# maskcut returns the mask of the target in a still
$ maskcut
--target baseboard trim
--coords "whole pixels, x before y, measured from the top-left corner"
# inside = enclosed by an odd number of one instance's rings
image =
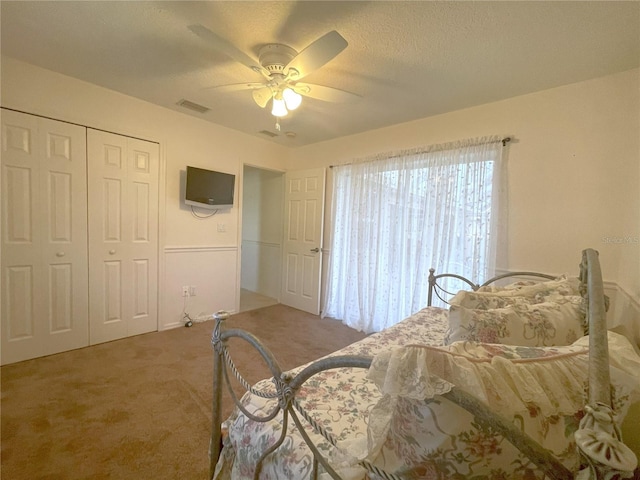
[[[185,327],[185,322],[179,321],[163,325],[161,331],[173,329],[180,327]],[[214,319],[212,314],[208,315],[205,315],[206,319],[202,319],[202,315],[198,315],[198,319],[194,319],[194,323],[203,323],[215,320]],[[238,312],[234,309],[235,310],[227,310],[230,316],[235,314]]]

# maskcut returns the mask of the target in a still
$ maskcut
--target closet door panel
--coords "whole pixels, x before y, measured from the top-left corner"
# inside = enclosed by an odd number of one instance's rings
[[[150,312],[150,306],[151,296],[149,286],[150,281],[149,272],[149,261],[142,259],[144,260],[134,260],[134,277],[133,279],[134,293],[133,297],[134,301],[134,319],[138,320],[149,316]]]
[[[3,223],[3,230],[5,234],[5,246],[31,245],[33,237],[32,203],[33,191],[33,181],[34,175],[33,168],[19,166],[5,165],[3,169],[3,190],[4,194]]]
[[[56,172],[49,172],[48,178],[47,189],[48,197],[47,201],[49,213],[49,241],[52,243],[67,243],[71,242],[73,238],[72,233],[73,226],[72,219],[72,206],[73,200],[72,183],[72,177],[70,173]]]
[[[3,288],[5,294],[3,300],[4,309],[3,314],[3,341],[12,342],[20,341],[22,339],[33,339],[35,331],[34,304],[33,292],[34,288],[34,277],[32,265],[19,265],[17,266],[10,266],[4,269]]]
[[[127,333],[125,303],[123,299],[123,276],[127,276],[123,268],[127,256],[126,247],[123,237],[123,206],[127,202],[123,185],[126,181],[126,137],[89,129],[88,134],[88,182],[90,186],[88,201],[91,218],[89,222],[89,259],[90,335],[90,344],[99,343],[125,337]]]
[[[121,261],[105,261],[103,264],[103,290],[100,292],[102,297],[102,321],[106,324],[112,324],[117,323],[124,326],[124,320],[122,312],[122,298],[121,300],[122,286]]]
[[[38,303],[46,305],[43,317],[46,321],[44,347],[45,354],[56,353],[88,345],[88,263],[87,240],[86,128],[48,119],[39,119],[40,129],[40,141],[43,146],[43,158],[39,183],[41,203],[35,206],[40,223],[44,269],[41,273],[44,284],[44,292]]]
[[[39,130],[37,117],[2,110],[2,298],[2,363],[5,364],[39,356],[42,349],[38,333],[43,330],[40,325],[36,325],[36,319],[42,318],[42,309],[40,303],[35,301],[34,295],[43,289],[44,284],[40,279],[43,270],[41,248],[42,240],[35,229],[37,223],[33,217],[37,211],[34,206],[39,203],[39,181],[43,147],[38,144]]]
[[[86,164],[86,143],[85,128],[4,109],[2,115],[2,275],[2,363],[4,364],[73,349],[88,345],[88,334]]]
[[[131,268],[133,273],[132,298],[133,317],[130,326],[130,334],[137,334],[157,330],[158,253],[158,209],[159,148],[157,144],[134,139],[130,139],[128,152],[129,158],[129,184],[131,221],[129,234],[132,247]]]
[[[157,224],[159,149],[158,144],[89,129],[89,183],[101,187],[89,193],[89,203],[92,214],[89,227],[90,260],[91,344],[98,343],[157,330],[157,261],[158,251]]]
[[[73,327],[72,321],[73,315],[72,311],[73,303],[73,299],[72,264],[55,264],[49,266],[49,281],[50,289],[49,308],[50,332],[54,333],[69,332]]]

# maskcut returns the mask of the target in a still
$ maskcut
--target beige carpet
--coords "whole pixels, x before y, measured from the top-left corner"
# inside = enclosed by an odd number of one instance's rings
[[[212,351],[210,340],[213,322],[205,322],[191,327],[143,335],[3,367],[1,373],[1,477],[8,480],[65,479],[165,479],[204,480],[208,472],[208,441],[210,430]],[[261,337],[286,369],[305,363],[365,337],[335,320],[323,319],[280,305],[276,305],[232,316],[228,323],[229,327],[246,329]],[[266,369],[244,347],[234,354],[234,359],[241,370],[246,370],[250,381],[265,377]],[[225,413],[231,412],[230,398],[226,395]]]

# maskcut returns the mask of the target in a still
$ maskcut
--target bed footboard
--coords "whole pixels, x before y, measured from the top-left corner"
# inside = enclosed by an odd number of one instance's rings
[[[337,446],[335,438],[306,414],[296,401],[295,396],[299,388],[314,375],[326,370],[344,367],[370,369],[372,357],[360,356],[334,356],[325,358],[312,363],[293,377],[282,371],[274,356],[254,335],[242,330],[224,330],[224,321],[230,316],[225,312],[219,312],[214,315],[216,323],[212,340],[215,352],[214,375],[213,427],[210,443],[210,478],[214,476],[216,464],[220,455],[222,443],[221,422],[221,406],[223,385],[227,386],[232,399],[245,416],[256,422],[267,422],[281,414],[282,432],[278,440],[264,451],[257,463],[254,478],[259,478],[262,462],[282,444],[287,434],[287,427],[290,419],[295,423],[296,430],[313,453],[314,462],[312,478],[317,478],[318,462],[332,478],[340,480],[341,477],[324,457],[306,432],[302,420],[307,422],[332,445]],[[528,457],[554,480],[569,480],[573,478],[571,472],[549,453],[516,428],[511,423],[471,395],[461,390],[454,388],[443,396],[475,415],[478,421],[489,423]],[[254,347],[260,354],[271,371],[276,392],[268,396],[262,392],[254,390],[242,377],[235,366],[226,345],[226,341],[233,337],[243,339]],[[230,371],[247,391],[266,398],[277,398],[277,404],[274,409],[263,417],[256,416],[245,409],[231,388],[229,373]],[[399,476],[386,472],[364,460],[360,465],[367,471],[387,480],[403,480]]]
[[[239,329],[223,330],[224,322],[230,315],[226,312],[218,312],[213,316],[216,322],[212,339],[214,354],[212,425],[209,454],[210,458],[210,479],[214,476],[216,464],[220,455],[222,446],[221,417],[223,387],[226,386],[236,406],[250,419],[257,422],[268,422],[281,413],[283,426],[280,438],[263,452],[256,466],[254,478],[259,478],[262,461],[282,444],[286,436],[289,419],[293,420],[298,432],[312,451],[314,459],[314,479],[317,474],[317,466],[319,462],[334,480],[341,478],[316,447],[305,431],[300,416],[335,447],[336,441],[322,426],[317,424],[300,408],[295,399],[296,392],[311,377],[325,370],[340,368],[356,368],[369,369],[372,360],[369,356],[332,356],[313,362],[294,376],[284,373],[271,352],[251,333]],[[227,348],[226,341],[233,337],[243,339],[255,348],[265,361],[272,374],[275,391],[272,395],[254,390],[243,378],[235,366]],[[230,370],[247,392],[266,398],[277,399],[277,404],[273,410],[263,417],[254,415],[245,409],[231,387],[229,372]]]
[[[589,378],[588,403],[585,407],[586,415],[581,421],[575,437],[579,450],[587,466],[578,476],[579,480],[596,479],[633,478],[637,462],[636,456],[621,440],[620,433],[615,425],[611,398],[608,341],[604,290],[598,252],[592,249],[588,249],[583,252],[580,274],[582,293],[587,301],[587,311],[589,331]]]

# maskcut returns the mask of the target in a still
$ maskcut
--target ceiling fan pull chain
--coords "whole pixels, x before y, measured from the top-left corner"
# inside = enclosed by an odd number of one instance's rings
[[[276,117],[276,120],[275,127],[277,131],[281,131],[281,126],[279,120],[281,119],[278,117]]]

